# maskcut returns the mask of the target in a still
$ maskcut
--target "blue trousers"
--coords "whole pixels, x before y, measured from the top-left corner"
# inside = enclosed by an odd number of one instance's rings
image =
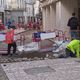
[[[76,57],[76,53],[74,53],[70,50],[66,48],[66,57],[70,57],[68,56],[72,57]]]
[[[77,31],[71,31],[71,38],[73,39],[77,39],[78,38],[78,34]]]

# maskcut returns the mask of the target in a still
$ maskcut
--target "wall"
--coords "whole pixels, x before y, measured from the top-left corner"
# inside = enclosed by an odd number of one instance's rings
[[[4,23],[4,8],[5,0],[0,0],[0,20],[1,18],[3,25]]]
[[[52,6],[52,8],[51,12],[52,10],[51,15],[51,30],[54,29],[55,29],[56,25],[56,5],[55,2]]]
[[[42,11],[44,11],[43,14],[43,24],[44,30],[47,30],[52,29],[50,30],[59,29],[65,31],[63,32],[68,31],[67,33],[69,33],[69,27],[67,27],[68,20],[72,15],[73,11],[74,13],[75,11],[78,16],[78,4],[77,0],[61,0],[57,1],[53,0],[48,0],[44,1],[44,3],[42,5],[43,9],[44,7],[46,8]],[[52,1],[53,1],[53,3],[49,3]]]
[[[25,17],[25,25],[28,21],[28,17],[32,17],[33,15],[33,10],[32,5],[26,4],[26,11],[23,12],[23,14]]]
[[[68,20],[72,15],[73,12],[76,12],[76,15],[78,11],[76,10],[78,10],[77,1],[73,0],[62,0],[61,3],[61,27],[63,30],[66,29]]]
[[[12,11],[11,15],[15,21],[16,22],[18,22],[18,17],[23,16],[23,12],[21,11]]]
[[[78,15],[78,6],[77,1],[73,0],[61,0],[61,24],[60,29],[64,31],[65,32],[65,36],[70,38],[70,30],[68,26],[67,25],[69,19],[72,15],[73,12],[77,13],[75,14]]]

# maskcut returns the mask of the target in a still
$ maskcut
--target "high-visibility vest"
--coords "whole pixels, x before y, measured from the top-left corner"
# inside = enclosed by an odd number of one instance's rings
[[[80,57],[80,50],[79,52],[80,48],[80,40],[75,40],[77,39],[73,40],[67,45],[67,48],[73,52],[74,53],[76,53],[76,56],[79,57]]]
[[[14,30],[10,30],[12,31],[8,31],[6,34],[6,40],[5,40],[7,44],[9,44],[13,43],[14,39]]]

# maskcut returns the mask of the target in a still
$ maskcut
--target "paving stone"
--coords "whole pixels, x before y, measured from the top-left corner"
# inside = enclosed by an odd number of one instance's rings
[[[9,80],[7,76],[6,75],[6,74],[2,68],[0,64],[0,80]]]
[[[45,60],[31,61],[20,62],[12,63],[5,63],[1,64],[2,67],[6,74],[9,79],[10,80],[80,80],[80,64],[79,62],[80,60],[75,58],[67,58],[65,59],[49,59]]]
[[[28,74],[33,75],[41,73],[49,72],[53,72],[54,71],[55,73],[55,70],[48,66],[44,66],[46,67],[38,67],[26,69],[23,70]]]

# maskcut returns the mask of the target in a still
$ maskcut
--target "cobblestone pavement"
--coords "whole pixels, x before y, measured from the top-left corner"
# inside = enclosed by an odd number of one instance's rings
[[[30,59],[27,58],[26,55],[15,55],[11,56],[0,56],[0,80],[80,80],[80,60],[78,59],[66,58],[65,60],[64,58],[60,59],[50,59],[46,58],[45,60],[40,60],[40,58]],[[32,38],[31,33],[33,32],[30,32],[30,35],[27,35],[27,42],[30,42],[31,40],[31,36]]]
[[[11,56],[9,55],[0,55],[0,63],[8,63],[17,62],[28,61],[41,60],[46,59],[50,59],[52,57],[46,57],[46,54],[50,54],[52,52],[45,52],[47,53],[39,52],[31,52],[27,53],[18,54],[20,53],[18,53]],[[52,59],[54,58],[53,56]]]
[[[0,64],[0,80],[9,80],[7,76],[6,75],[6,74],[2,68]]]
[[[80,80],[80,59],[70,58],[65,58],[67,59],[61,58],[63,59],[48,59],[44,60],[32,61],[19,62],[13,63],[2,63],[1,65],[7,76],[9,80]],[[3,79],[6,80],[8,79]],[[2,80],[1,78],[0,80]]]

